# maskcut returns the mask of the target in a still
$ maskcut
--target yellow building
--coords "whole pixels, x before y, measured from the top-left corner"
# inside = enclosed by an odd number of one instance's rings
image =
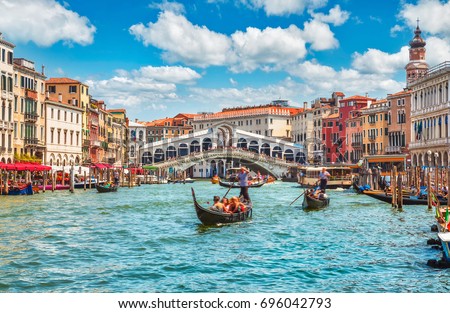
[[[21,58],[17,58],[13,60],[14,74],[14,155],[19,158],[25,155],[36,157],[38,159],[43,160],[45,153],[45,96],[45,75],[36,71],[34,62]]]
[[[46,89],[50,97],[61,97],[62,102],[81,108],[83,110],[82,125],[83,151],[83,164],[89,157],[89,145],[87,145],[89,140],[88,115],[87,113],[89,109],[90,98],[88,85],[82,83],[76,80],[68,78],[51,78],[46,81]]]
[[[122,166],[128,163],[128,153],[127,149],[128,145],[128,120],[126,116],[126,109],[113,109],[107,110],[108,116],[107,116],[108,150],[106,154],[108,163],[113,164],[116,166]]]
[[[388,145],[388,117],[389,107],[387,99],[383,99],[372,103],[366,108],[361,109],[361,114],[363,138],[363,156],[372,155],[380,155],[384,154],[384,150]]]

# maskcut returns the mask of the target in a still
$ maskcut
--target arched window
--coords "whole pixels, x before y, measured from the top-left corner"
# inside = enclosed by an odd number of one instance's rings
[[[152,154],[149,152],[145,152],[144,154],[143,152],[142,159],[142,163],[145,164],[151,164],[152,162]]]
[[[287,149],[284,153],[284,159],[288,161],[294,161],[294,154],[292,150],[291,149]]]
[[[244,138],[240,138],[238,141],[237,146],[238,148],[242,148],[247,149],[247,140]]]
[[[255,153],[259,153],[259,146],[257,141],[251,141],[249,145],[249,150],[255,152]]]
[[[200,150],[200,145],[198,141],[196,140],[195,140],[191,142],[190,147],[190,153],[197,152],[201,151]]]
[[[161,149],[156,149],[154,153],[154,162],[156,163],[164,161],[165,157],[164,159],[164,151]]]
[[[296,154],[295,161],[298,163],[305,164],[306,162],[306,157],[304,153],[303,152],[299,152]]]
[[[172,158],[177,156],[176,149],[174,146],[169,146],[166,151],[166,157],[167,159]]]
[[[261,147],[261,149],[260,154],[264,154],[270,156],[270,145],[266,143],[264,143]]]
[[[277,146],[275,146],[272,150],[272,157],[281,158],[282,158],[282,151],[281,147]]]
[[[202,144],[202,149],[203,151],[211,149],[212,145],[212,140],[209,138],[204,138]]]
[[[183,143],[179,145],[179,149],[178,154],[180,156],[185,156],[189,154],[189,149],[187,144]]]

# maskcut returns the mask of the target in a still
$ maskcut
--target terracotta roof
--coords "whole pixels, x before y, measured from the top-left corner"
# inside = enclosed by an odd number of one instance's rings
[[[335,114],[331,114],[324,118],[325,119],[339,118],[339,113],[333,113]]]
[[[408,95],[412,92],[409,90],[407,91],[402,91],[389,95],[388,94],[388,98],[393,97],[404,95]]]
[[[334,93],[338,96],[345,96],[345,94],[341,92],[336,92]]]
[[[106,110],[107,112],[114,113],[126,113],[126,109],[110,109]]]
[[[82,83],[76,80],[75,80],[68,78],[50,78],[45,82],[48,84],[66,84],[70,83],[75,84],[82,84]]]
[[[339,101],[342,102],[352,100],[376,100],[376,98],[372,98],[358,95],[353,95],[355,96],[348,97],[341,100]]]

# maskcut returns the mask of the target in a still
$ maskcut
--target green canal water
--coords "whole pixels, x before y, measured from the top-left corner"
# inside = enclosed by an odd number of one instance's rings
[[[122,187],[117,193],[99,194],[94,190],[87,191],[77,190],[73,195],[66,191],[16,197],[0,197],[0,292],[424,292],[448,292],[450,288],[449,270],[432,269],[426,265],[427,260],[440,258],[442,252],[427,246],[426,241],[437,236],[429,230],[434,221],[434,213],[421,206],[406,206],[402,211],[391,209],[389,205],[370,198],[347,191],[329,191],[332,205],[321,211],[305,212],[300,208],[301,198],[292,206],[288,205],[304,190],[291,183],[277,183],[249,190],[254,206],[253,218],[246,222],[216,227],[203,227],[197,219],[193,205],[190,188],[194,186],[199,202],[211,201],[213,195],[224,195],[226,189],[208,182],[197,181],[193,184],[147,185],[130,189]],[[239,193],[235,189],[230,192],[230,196]]]

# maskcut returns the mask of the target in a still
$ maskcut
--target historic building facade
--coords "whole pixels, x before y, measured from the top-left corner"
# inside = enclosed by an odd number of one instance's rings
[[[0,33],[0,106],[1,110],[0,115],[0,162],[6,163],[12,163],[14,158],[13,149],[13,136],[17,134],[17,124],[14,123],[13,118],[13,106],[17,112],[18,100],[14,95],[13,84],[14,73],[13,64],[13,53],[15,46],[3,38],[2,33]]]
[[[14,135],[14,152],[17,156],[26,155],[35,157],[42,160],[44,159],[45,151],[45,126],[46,122],[45,109],[45,100],[46,96],[45,91],[45,76],[43,72],[40,73],[35,70],[34,62],[22,58],[14,59],[14,89],[15,97],[14,102],[18,104],[14,109],[14,127],[17,131]]]

